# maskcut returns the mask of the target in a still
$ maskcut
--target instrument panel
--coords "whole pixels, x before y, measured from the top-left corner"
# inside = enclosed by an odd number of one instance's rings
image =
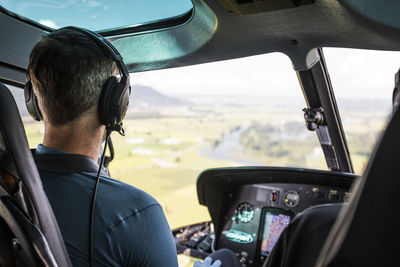
[[[238,189],[236,194],[227,196],[232,199],[232,204],[226,216],[222,231],[217,237],[217,249],[222,248],[227,248],[232,250],[238,257],[244,266],[259,266],[271,252],[281,233],[286,227],[294,216],[300,212],[312,206],[330,203],[338,203],[346,201],[351,195],[341,188],[323,186],[299,184],[283,184],[273,183],[271,184],[259,184],[243,185]]]
[[[215,250],[226,248],[232,250],[238,258],[243,267],[260,267],[271,252],[282,232],[297,214],[312,206],[325,204],[346,202],[352,196],[349,192],[351,184],[358,176],[346,173],[292,168],[266,167],[240,167],[236,168],[222,168],[206,170],[199,175],[197,182],[197,191],[200,204],[207,206],[213,221],[183,227],[173,230],[178,252],[198,258],[204,258]]]

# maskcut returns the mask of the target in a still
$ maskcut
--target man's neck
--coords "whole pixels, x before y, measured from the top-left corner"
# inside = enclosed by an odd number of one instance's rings
[[[58,126],[52,126],[45,122],[45,132],[43,141],[43,145],[47,147],[68,152],[73,154],[77,154],[84,155],[89,157],[95,161],[98,159],[100,146],[102,139],[104,131],[103,127],[89,127],[88,122],[82,121],[75,121],[64,125]]]

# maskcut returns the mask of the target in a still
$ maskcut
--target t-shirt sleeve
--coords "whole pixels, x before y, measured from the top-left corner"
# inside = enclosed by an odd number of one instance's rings
[[[170,229],[160,204],[153,204],[136,212],[130,216],[121,220],[109,233],[109,242],[111,250],[122,266],[135,266],[154,267],[159,266],[174,267],[178,267],[177,259],[177,255],[175,243]]]

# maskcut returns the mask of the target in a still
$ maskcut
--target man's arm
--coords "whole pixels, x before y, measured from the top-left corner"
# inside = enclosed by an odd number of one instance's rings
[[[178,267],[177,256],[175,243],[170,229],[160,204],[153,204],[143,209],[137,211],[130,216],[121,220],[109,233],[109,243],[112,247],[111,249],[114,256],[122,266],[139,266],[156,267],[160,266],[171,267]]]
[[[194,267],[205,267],[209,266],[214,267],[240,267],[242,266],[235,254],[231,251],[231,250],[223,248],[225,249],[220,249],[211,254],[205,259],[203,263],[202,264],[199,260],[195,262]]]

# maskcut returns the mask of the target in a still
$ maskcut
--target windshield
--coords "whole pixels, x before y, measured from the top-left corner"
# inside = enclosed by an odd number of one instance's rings
[[[162,205],[171,228],[207,220],[209,216],[207,209],[198,204],[196,189],[196,179],[200,172],[208,168],[238,166],[257,166],[262,165],[300,167],[323,169],[327,168],[316,134],[306,130],[302,110],[306,105],[294,70],[289,59],[283,54],[274,53],[265,55],[179,68],[131,74],[132,88],[131,105],[124,123],[126,132],[125,138],[113,133],[112,138],[116,152],[114,161],[109,165],[112,177],[137,187],[153,195]],[[41,142],[43,134],[43,123],[31,122],[25,111],[25,124],[31,147]],[[20,95],[18,101],[23,104],[23,91],[18,89]]]
[[[125,0],[116,1],[98,0],[68,0],[70,1],[55,0],[51,1],[43,0],[28,1],[24,0],[0,0],[0,5],[5,8],[19,15],[51,28],[56,29],[66,26],[76,26],[98,31],[123,28],[156,21],[164,20],[182,15],[191,10],[193,6],[191,0],[176,0],[172,1],[156,0],[137,0],[133,1]]]
[[[363,172],[373,148],[380,134],[384,128],[388,117],[392,111],[392,97],[394,85],[394,75],[399,69],[400,53],[391,51],[378,51],[337,48],[324,48],[325,57],[334,90],[348,144],[351,157],[355,173],[360,174]]]

